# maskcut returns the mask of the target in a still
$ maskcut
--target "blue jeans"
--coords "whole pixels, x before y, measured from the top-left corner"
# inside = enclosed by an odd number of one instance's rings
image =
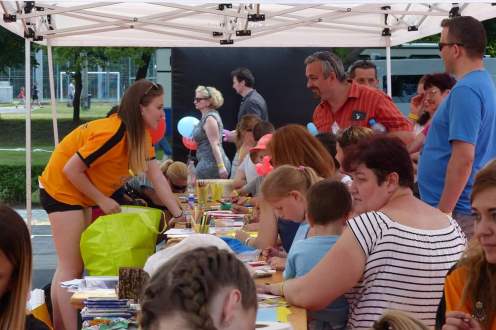
[[[155,146],[156,153],[159,148],[162,149],[165,155],[170,156],[172,155],[172,150],[170,146],[166,137],[164,136]]]

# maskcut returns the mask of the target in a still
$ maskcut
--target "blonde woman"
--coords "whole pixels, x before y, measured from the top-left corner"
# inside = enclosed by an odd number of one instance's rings
[[[106,118],[83,124],[67,135],[55,149],[45,169],[39,179],[40,185],[40,200],[43,207],[47,212],[51,225],[54,243],[58,258],[56,271],[52,280],[51,293],[55,329],[77,329],[76,314],[70,303],[70,294],[64,289],[60,288],[60,282],[77,278],[82,275],[83,266],[79,246],[80,237],[90,219],[92,206],[98,205],[105,214],[120,212],[120,206],[109,196],[128,180],[130,173],[136,174],[145,173],[156,189],[157,194],[162,202],[172,214],[175,219],[182,218],[183,213],[156,161],[150,135],[147,129],[155,129],[163,116],[163,87],[147,80],[139,80],[127,89],[121,101],[118,113]]]
[[[202,116],[200,122],[195,128],[193,132],[193,137],[197,144],[196,156],[198,160],[196,168],[196,177],[199,179],[224,179],[228,178],[231,164],[224,151],[222,145],[222,136],[223,126],[221,118],[217,110],[223,105],[224,100],[222,94],[215,87],[198,86],[195,91],[194,105],[196,109],[200,111]]]
[[[36,322],[41,323],[32,317],[26,318],[26,305],[31,283],[32,257],[32,253],[30,235],[24,220],[13,210],[6,206],[0,205],[0,329],[31,329],[31,326],[40,326]],[[42,325],[39,329],[49,329]]]

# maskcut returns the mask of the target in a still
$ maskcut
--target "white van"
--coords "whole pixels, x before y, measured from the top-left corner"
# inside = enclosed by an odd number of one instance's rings
[[[417,84],[421,77],[426,74],[443,72],[445,71],[443,62],[439,55],[437,44],[428,43],[426,44],[406,44],[392,49],[391,71],[392,75],[391,79],[392,83],[392,98],[403,114],[408,115],[409,111],[409,104],[411,97],[416,94]],[[377,71],[380,87],[386,92],[386,70],[385,49],[365,49],[360,56],[363,60],[369,58],[377,67]],[[487,57],[484,60],[485,67],[491,74],[496,83],[496,58]]]

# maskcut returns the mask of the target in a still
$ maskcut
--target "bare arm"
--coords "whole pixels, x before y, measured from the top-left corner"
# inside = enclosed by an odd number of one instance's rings
[[[220,149],[219,145],[220,143],[220,139],[218,126],[217,121],[211,116],[206,119],[204,126],[205,131],[213,152],[214,157],[218,165],[219,164],[223,164],[223,160]]]
[[[410,144],[409,143],[407,148],[410,154],[416,153],[416,152],[420,151],[422,147],[424,145],[425,137],[425,136],[421,131]]]
[[[366,261],[366,257],[358,242],[349,228],[346,228],[341,236],[335,245],[311,271],[304,276],[285,282],[284,289],[284,293],[287,301],[291,304],[313,310],[318,310],[323,308],[336,299],[348,291],[358,283],[363,274]]]
[[[455,140],[451,142],[452,148],[452,153],[446,170],[445,183],[438,207],[442,212],[451,213],[454,209],[458,200],[466,185],[471,172],[474,159],[475,147],[473,144]]]
[[[173,217],[177,217],[182,214],[182,210],[178,204],[174,194],[172,192],[169,184],[160,170],[159,166],[156,160],[149,160],[148,163],[148,169],[146,173],[147,177],[151,182],[153,186],[157,196],[160,200],[167,208],[171,212]]]
[[[75,153],[69,160],[63,168],[63,172],[69,180],[77,189],[96,203],[102,210],[106,214],[116,213],[120,212],[120,208],[119,204],[109,197],[104,195],[102,192],[97,189],[89,179],[85,172],[88,168],[79,156]]]
[[[240,166],[243,164],[243,161],[237,169],[234,179],[233,184],[233,188],[236,189],[242,188],[247,182],[246,180],[246,176],[245,172],[244,167]]]
[[[390,136],[392,136],[397,137],[402,140],[405,144],[406,145],[410,144],[414,139],[415,137],[414,133],[411,131],[394,131],[387,134]]]

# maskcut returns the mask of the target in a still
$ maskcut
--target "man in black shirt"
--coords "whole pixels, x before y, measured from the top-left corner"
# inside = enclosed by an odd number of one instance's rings
[[[268,114],[267,105],[264,99],[254,88],[255,78],[248,68],[236,68],[231,74],[233,81],[233,87],[238,94],[242,96],[242,100],[238,114],[237,121],[239,122],[244,115],[251,114],[258,115],[263,121],[268,121]]]

